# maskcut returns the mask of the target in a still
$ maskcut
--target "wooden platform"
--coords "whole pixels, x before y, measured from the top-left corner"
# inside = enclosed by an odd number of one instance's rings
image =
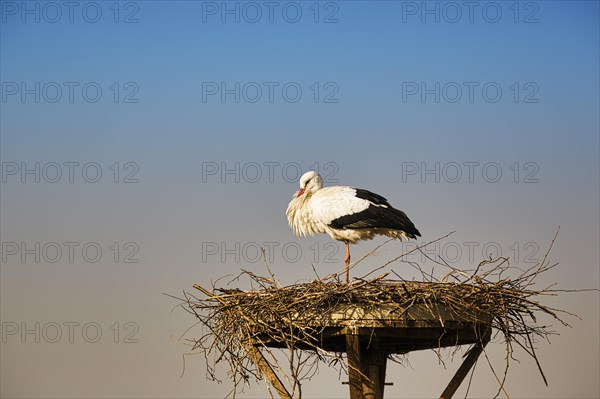
[[[453,312],[441,304],[430,307],[419,303],[402,310],[398,305],[383,304],[376,308],[353,305],[337,306],[326,321],[320,320],[320,326],[309,327],[313,339],[311,343],[298,345],[295,349],[314,349],[315,346],[326,351],[346,352],[348,361],[350,394],[350,399],[383,399],[387,357],[391,354],[404,354],[412,351],[470,344],[475,346],[457,373],[440,398],[448,399],[452,396],[478,357],[491,335],[491,319],[489,315],[481,313]],[[255,362],[268,377],[282,398],[291,398],[258,349],[255,349]],[[254,347],[262,346],[284,348],[286,343],[258,331]],[[312,320],[311,314],[306,320]]]

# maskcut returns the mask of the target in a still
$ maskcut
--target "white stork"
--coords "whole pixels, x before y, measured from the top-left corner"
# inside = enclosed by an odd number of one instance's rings
[[[300,188],[294,195],[288,206],[286,213],[289,224],[297,236],[306,236],[318,233],[326,233],[334,239],[345,243],[346,251],[345,263],[346,267],[346,279],[349,283],[349,272],[350,256],[349,243],[353,244],[360,240],[370,240],[376,235],[383,235],[400,240],[414,238],[421,235],[417,229],[405,213],[392,207],[384,197],[366,190],[345,186],[323,187],[323,180],[317,172],[309,171],[302,176],[299,182]]]

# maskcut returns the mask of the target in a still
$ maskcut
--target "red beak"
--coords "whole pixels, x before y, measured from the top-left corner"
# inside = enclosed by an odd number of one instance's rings
[[[304,194],[304,189],[300,189],[299,192],[298,190],[295,196],[297,198]]]

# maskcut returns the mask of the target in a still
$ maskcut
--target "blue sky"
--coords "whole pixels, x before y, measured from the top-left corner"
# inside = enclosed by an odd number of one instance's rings
[[[353,185],[379,192],[408,214],[428,241],[456,229],[455,242],[498,243],[506,253],[522,258],[530,250],[541,256],[559,224],[562,232],[554,255],[561,265],[547,280],[569,288],[598,288],[599,192],[599,5],[598,1],[475,2],[471,11],[463,2],[275,2],[272,19],[264,2],[78,2],[71,11],[61,2],[1,2],[0,36],[0,154],[2,162],[2,242],[36,244],[61,242],[97,243],[104,251],[99,263],[78,256],[72,263],[63,256],[55,263],[2,253],[2,322],[37,323],[97,320],[110,338],[112,323],[134,321],[139,327],[139,343],[127,346],[107,339],[94,346],[86,342],[60,342],[61,354],[49,343],[20,342],[11,335],[2,345],[2,396],[11,397],[79,396],[90,397],[222,397],[228,388],[204,380],[199,356],[180,380],[181,353],[187,348],[176,339],[193,321],[169,310],[174,304],[160,293],[178,293],[246,267],[263,273],[262,264],[205,254],[206,243],[223,243],[227,249],[254,243],[299,244],[304,252],[300,262],[292,262],[278,251],[272,267],[285,284],[312,278],[310,247],[316,243],[324,254],[329,237],[294,238],[283,215],[299,174],[318,164],[326,182]],[[549,344],[539,343],[552,387],[538,385],[535,364],[517,364],[507,387],[514,397],[598,397],[598,295],[585,294],[551,299],[583,317]],[[412,368],[393,368],[395,381],[427,381],[434,355],[414,354]],[[388,391],[391,397],[430,397],[443,388],[429,387]],[[37,357],[36,374],[52,369],[36,387],[26,383],[33,354]],[[489,396],[490,376],[482,366],[474,396]],[[304,388],[308,397],[319,397],[319,382],[337,377],[324,372]],[[101,354],[97,366],[79,370],[71,364]],[[345,397],[346,386],[328,385],[327,397]],[[329,264],[320,257],[315,264],[323,273],[335,271],[341,263]],[[353,247],[357,256],[374,248],[378,240]],[[93,380],[92,372],[108,370],[106,385]],[[261,386],[247,392],[248,397],[264,396]],[[134,246],[136,263],[122,263]],[[61,178],[51,181],[55,163],[60,166]],[[439,369],[439,379],[448,381],[450,370]],[[114,242],[118,242],[120,261],[114,261]],[[102,174],[97,183],[88,182],[97,170]],[[53,366],[52,356],[59,356],[64,366]],[[561,376],[564,368],[585,371]],[[68,181],[69,165],[73,161],[73,182]],[[260,165],[260,177],[254,178],[255,165]],[[467,267],[463,256],[456,265]]]

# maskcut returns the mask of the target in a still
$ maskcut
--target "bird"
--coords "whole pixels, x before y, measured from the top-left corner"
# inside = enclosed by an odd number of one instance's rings
[[[316,171],[312,170],[302,175],[299,181],[300,188],[293,196],[286,210],[286,215],[290,226],[296,236],[308,236],[320,233],[326,233],[333,239],[345,243],[346,253],[345,261],[346,277],[346,283],[349,284],[349,277],[350,253],[349,244],[354,244],[361,240],[371,240],[377,235],[382,235],[397,239],[415,239],[422,235],[405,213],[391,206],[384,197],[367,190],[348,186],[335,186],[323,187],[323,179]]]

